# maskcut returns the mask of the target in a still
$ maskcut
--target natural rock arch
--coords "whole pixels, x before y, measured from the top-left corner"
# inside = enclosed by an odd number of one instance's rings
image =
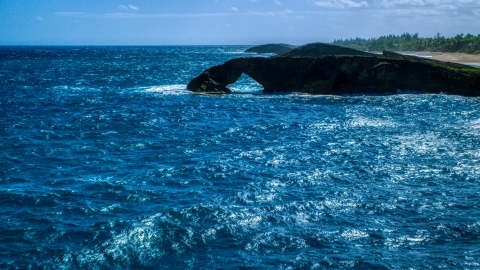
[[[413,90],[434,93],[448,93],[469,96],[480,96],[480,71],[461,65],[411,57],[406,57],[391,53],[385,53],[385,55],[373,56],[341,56],[303,57],[244,58],[234,59],[208,69],[189,83],[187,89],[193,92],[198,92],[216,94],[231,93],[227,86],[237,81],[243,72],[264,87],[264,92],[279,92],[298,91],[315,94],[375,93],[379,94],[396,92],[397,89]]]

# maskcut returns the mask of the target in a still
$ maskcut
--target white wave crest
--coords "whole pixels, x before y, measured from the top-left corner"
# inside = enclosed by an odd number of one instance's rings
[[[149,87],[145,89],[145,92],[149,92],[160,93],[168,95],[176,95],[188,93],[186,89],[187,85],[183,84],[174,84],[170,85],[166,85],[156,86]]]
[[[474,129],[480,129],[480,119],[476,119],[478,120],[471,121],[468,126],[469,128]]]
[[[462,64],[476,67],[480,67],[480,63],[462,63]]]

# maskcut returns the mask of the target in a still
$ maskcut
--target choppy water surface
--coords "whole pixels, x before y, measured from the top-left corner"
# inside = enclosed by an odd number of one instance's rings
[[[479,269],[480,262],[480,99],[446,95],[421,95],[406,93],[383,96],[351,96],[261,95],[261,88],[246,77],[233,86],[237,94],[221,96],[197,95],[185,91],[185,84],[206,68],[236,57],[252,57],[241,53],[247,47],[0,47],[0,268],[78,268],[93,269],[116,268],[187,268],[316,269],[340,268],[353,269]]]

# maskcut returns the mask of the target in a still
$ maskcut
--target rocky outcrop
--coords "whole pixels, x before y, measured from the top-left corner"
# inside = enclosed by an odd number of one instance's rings
[[[366,56],[350,55],[332,55],[317,57],[293,57],[287,56],[267,58],[241,58],[228,61],[224,64],[207,69],[199,76],[195,78],[188,84],[187,89],[193,92],[216,94],[231,93],[227,86],[233,83],[244,73],[252,78],[264,87],[264,92],[288,92],[295,91],[316,94],[337,94],[370,93],[376,94],[393,93],[399,89],[435,93],[445,93],[469,96],[480,96],[480,70],[472,67],[409,56],[404,56],[386,51],[383,55],[370,55]]]
[[[357,55],[370,56],[374,56],[375,54],[365,52],[345,47],[334,45],[322,43],[313,43],[305,45],[291,50],[276,57],[317,57],[329,55]]]
[[[268,53],[281,54],[289,52],[293,49],[297,47],[297,46],[286,44],[268,44],[264,45],[256,46],[250,48],[245,51],[247,53],[255,53],[259,54]]]

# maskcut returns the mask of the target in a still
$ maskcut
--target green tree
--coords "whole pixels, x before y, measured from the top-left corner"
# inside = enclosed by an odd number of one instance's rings
[[[374,51],[389,50],[404,51],[423,50],[449,52],[460,52],[480,54],[480,34],[476,36],[469,34],[457,34],[455,37],[447,38],[438,33],[432,38],[420,38],[418,33],[411,34],[407,32],[400,35],[388,35],[375,38],[366,39],[362,38],[337,39],[331,44],[367,51]]]

